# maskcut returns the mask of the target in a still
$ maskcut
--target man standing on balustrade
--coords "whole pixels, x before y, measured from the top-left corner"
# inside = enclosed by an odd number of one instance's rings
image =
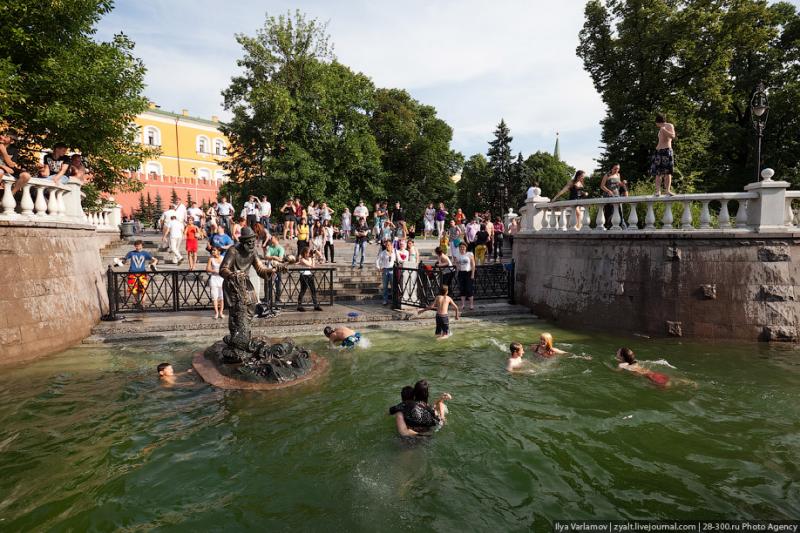
[[[658,133],[658,143],[652,159],[650,174],[655,177],[655,185],[656,189],[655,196],[661,196],[661,189],[662,177],[664,182],[665,191],[668,196],[672,196],[671,187],[671,181],[674,168],[674,153],[672,147],[672,141],[676,136],[676,132],[673,124],[666,122],[665,116],[660,114],[656,116],[656,126],[659,128]]]
[[[12,195],[17,193],[30,179],[32,175],[28,172],[23,170],[19,163],[19,152],[15,143],[18,137],[13,134],[5,133],[0,136],[0,179],[5,175],[15,177],[16,181],[12,188]]]

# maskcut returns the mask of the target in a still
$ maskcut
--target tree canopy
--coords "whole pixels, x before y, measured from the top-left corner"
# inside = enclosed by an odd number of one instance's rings
[[[225,106],[233,118],[221,128],[229,139],[231,160],[226,166],[231,178],[226,190],[236,195],[267,194],[279,200],[296,195],[308,200],[325,200],[338,211],[363,199],[368,202],[384,199],[406,201],[410,209],[419,209],[420,202],[452,200],[456,190],[450,179],[460,166],[461,158],[449,148],[453,130],[437,116],[435,109],[416,102],[406,91],[395,89],[377,89],[366,75],[353,71],[334,57],[324,24],[296,12],[278,16],[268,16],[263,27],[254,36],[236,35],[245,55],[237,63],[243,70],[223,93]]]
[[[754,179],[756,165],[749,102],[757,81],[762,80],[770,87],[770,115],[764,143],[764,164],[774,168],[780,178],[800,183],[800,160],[798,128],[800,117],[800,18],[792,5],[782,2],[770,5],[764,0],[590,0],[585,7],[585,19],[577,52],[607,107],[601,138],[605,148],[600,161],[605,170],[616,162],[633,182],[645,176],[656,141],[655,115],[662,112],[676,127],[678,135],[675,141],[677,187],[683,191],[721,189],[737,190]]]
[[[133,54],[133,43],[121,33],[108,42],[97,42],[93,39],[96,22],[113,8],[111,0],[16,0],[0,3],[0,98],[0,125],[20,136],[19,146],[30,159],[34,150],[61,142],[84,154],[94,174],[93,185],[101,190],[136,189],[138,182],[125,177],[122,171],[137,168],[148,152],[141,144],[132,120],[148,106],[143,96],[145,68]]]

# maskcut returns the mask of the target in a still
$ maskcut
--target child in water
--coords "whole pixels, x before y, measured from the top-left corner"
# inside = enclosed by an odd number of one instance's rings
[[[618,362],[618,368],[642,375],[659,387],[665,387],[669,385],[670,379],[668,375],[643,368],[638,363],[632,350],[626,347],[622,347],[616,351],[616,359]]]
[[[192,373],[192,369],[189,369],[185,372],[179,374],[175,374],[173,367],[170,363],[162,362],[157,366],[157,370],[159,378],[163,385],[168,386],[175,385],[178,377]]]
[[[436,309],[436,325],[435,336],[439,339],[443,339],[450,336],[449,327],[449,315],[448,315],[450,304],[455,308],[455,319],[459,321],[460,315],[460,310],[451,297],[448,296],[448,287],[444,284],[440,290],[439,294],[429,306],[419,311],[418,314],[431,310]]]
[[[540,342],[536,345],[531,345],[532,351],[542,357],[548,358],[567,353],[553,346],[554,341],[553,337],[550,333],[546,332],[540,335]]]
[[[510,356],[507,362],[506,369],[508,372],[512,372],[516,370],[523,365],[524,361],[523,362],[524,349],[521,343],[517,342],[512,342],[510,346]]]

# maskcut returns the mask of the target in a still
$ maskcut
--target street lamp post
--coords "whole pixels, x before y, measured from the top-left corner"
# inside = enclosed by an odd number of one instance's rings
[[[756,181],[761,180],[761,160],[762,140],[767,121],[769,110],[768,100],[766,90],[764,83],[760,81],[757,86],[753,94],[750,102],[751,118],[754,128],[757,134],[757,148],[756,171]]]

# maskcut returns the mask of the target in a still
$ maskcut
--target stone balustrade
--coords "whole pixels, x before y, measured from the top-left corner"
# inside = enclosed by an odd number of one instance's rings
[[[65,184],[57,183],[49,179],[33,178],[15,195],[11,193],[15,179],[4,175],[0,180],[2,184],[2,198],[0,202],[0,220],[12,221],[23,225],[27,222],[88,224],[95,227],[98,231],[117,232],[121,219],[121,208],[117,205],[103,208],[100,212],[83,211],[82,202],[81,182],[71,180]]]
[[[522,210],[522,233],[557,232],[674,232],[678,233],[693,232],[763,233],[796,231],[800,220],[800,191],[787,191],[789,182],[766,180],[747,185],[742,193],[730,193],[677,194],[673,196],[636,196],[586,199],[553,202],[543,197],[529,198]]]

